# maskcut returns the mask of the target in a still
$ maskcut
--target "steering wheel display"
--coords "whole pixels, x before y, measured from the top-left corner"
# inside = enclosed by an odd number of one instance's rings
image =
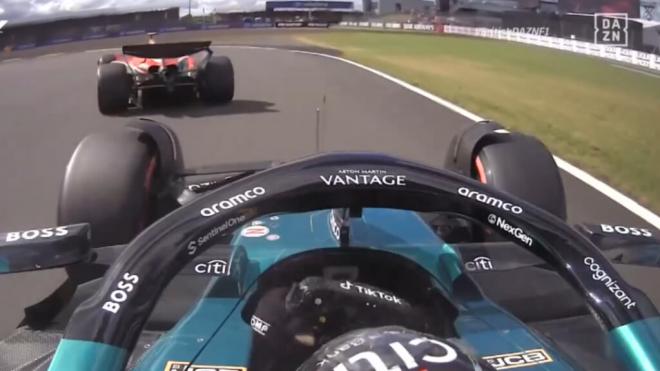
[[[656,362],[657,341],[646,342],[655,346],[631,346],[632,342],[616,340],[622,337],[653,338],[655,330],[638,324],[659,314],[645,295],[627,284],[594,245],[560,220],[528,203],[452,173],[427,167],[388,156],[365,154],[328,154],[312,157],[261,172],[214,190],[164,217],[134,239],[106,273],[101,289],[74,312],[50,368],[51,371],[78,370],[122,370],[145,322],[166,285],[185,265],[211,245],[212,241],[233,232],[258,216],[280,212],[296,212],[335,208],[358,210],[362,208],[392,208],[426,212],[449,211],[469,216],[487,223],[495,216],[506,218],[507,224],[523,231],[524,239],[518,234],[503,234],[510,240],[533,252],[553,265],[585,299],[606,330],[610,331],[621,355]],[[453,279],[462,276],[460,268],[448,273]],[[428,262],[427,270],[436,266],[438,262]]]

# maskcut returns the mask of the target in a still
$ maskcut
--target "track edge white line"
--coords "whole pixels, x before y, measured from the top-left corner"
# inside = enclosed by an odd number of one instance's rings
[[[634,200],[583,170],[558,157],[553,155],[558,167],[604,195],[656,228],[660,230],[660,217]],[[344,58],[323,53],[297,50],[292,50],[293,52],[302,54],[313,55],[340,61],[370,72],[418,94],[455,112],[475,122],[484,121],[485,119],[453,103],[439,97],[429,92],[381,71]]]

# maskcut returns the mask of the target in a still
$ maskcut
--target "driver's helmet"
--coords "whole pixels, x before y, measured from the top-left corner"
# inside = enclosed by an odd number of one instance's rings
[[[484,362],[475,361],[462,351],[458,345],[436,337],[396,326],[369,328],[352,331],[333,340],[324,345],[296,370],[301,371],[368,371],[393,370],[460,371],[493,370],[491,366]]]

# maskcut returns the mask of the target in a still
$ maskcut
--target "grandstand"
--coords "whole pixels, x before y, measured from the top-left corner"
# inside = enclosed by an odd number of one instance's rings
[[[4,49],[8,48],[15,49],[25,49],[37,46],[108,37],[121,36],[160,30],[169,27],[176,27],[180,23],[179,8],[169,8],[157,10],[126,13],[109,14],[89,13],[80,13],[73,17],[43,21],[37,21],[18,23],[12,23],[5,28],[0,36],[0,47]]]

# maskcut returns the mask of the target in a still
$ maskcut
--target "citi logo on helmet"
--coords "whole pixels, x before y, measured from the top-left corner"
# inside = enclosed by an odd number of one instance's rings
[[[524,211],[520,206],[505,202],[497,198],[481,193],[477,191],[473,191],[468,188],[464,187],[460,187],[458,190],[458,194],[465,197],[476,200],[482,203],[502,209],[506,211],[509,211],[515,214],[520,214]]]

